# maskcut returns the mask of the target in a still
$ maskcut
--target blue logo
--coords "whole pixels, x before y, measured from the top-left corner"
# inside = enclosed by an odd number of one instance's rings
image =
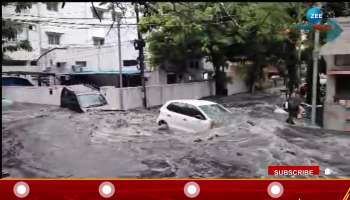
[[[322,19],[322,12],[320,8],[314,7],[312,8],[310,8],[307,12],[306,17],[309,23],[314,24],[320,24]]]

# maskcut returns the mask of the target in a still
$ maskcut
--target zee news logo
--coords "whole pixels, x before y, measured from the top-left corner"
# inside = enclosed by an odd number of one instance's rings
[[[317,14],[319,13],[315,13],[311,15],[311,18],[314,19],[322,19],[322,13]]]

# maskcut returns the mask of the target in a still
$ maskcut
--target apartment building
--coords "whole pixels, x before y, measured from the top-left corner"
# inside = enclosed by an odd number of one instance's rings
[[[94,2],[97,12],[102,19],[101,23],[93,10],[91,2],[66,2],[63,9],[61,2],[35,2],[30,9],[24,10],[20,13],[15,13],[15,6],[2,6],[2,19],[10,19],[23,24],[23,31],[17,35],[17,39],[21,40],[25,39],[29,40],[33,49],[32,51],[17,51],[8,53],[9,59],[3,61],[2,71],[16,70],[33,71],[42,71],[60,73],[68,73],[73,71],[90,70],[100,71],[107,70],[118,70],[119,66],[118,39],[116,23],[111,30],[110,27],[113,22],[111,12],[107,9],[107,5],[101,5],[97,2]],[[135,50],[133,42],[137,37],[136,19],[131,4],[125,3],[128,9],[125,16],[121,20],[120,32],[122,61],[135,60],[139,52]]]
[[[330,129],[345,131],[350,131],[350,17],[343,17],[341,18],[336,18],[337,23],[338,23],[343,31],[339,37],[333,41],[326,44],[322,47],[320,53],[324,58],[326,62],[327,66],[327,76],[326,97],[324,105],[324,127]]]

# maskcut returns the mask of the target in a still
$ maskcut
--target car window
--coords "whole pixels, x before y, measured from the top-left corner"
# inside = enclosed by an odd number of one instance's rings
[[[194,106],[189,104],[184,104],[184,108],[182,109],[185,111],[183,111],[185,115],[192,117],[196,117],[195,116],[199,115],[204,119],[205,119],[204,115]]]
[[[167,107],[168,110],[174,112],[181,114],[182,114],[182,109],[181,105],[178,104],[180,103],[173,102],[175,103],[170,103]]]
[[[193,117],[197,116],[195,115],[200,115],[205,119],[204,115],[194,106],[193,105],[177,102],[176,102],[169,104],[167,107],[168,110],[174,112],[188,116]]]
[[[210,118],[214,120],[220,121],[221,120],[226,116],[230,114],[230,112],[228,111],[220,105],[218,104],[213,104],[209,105],[203,105],[198,107]]]
[[[81,106],[81,107],[85,108],[101,106],[106,105],[107,103],[104,97],[100,94],[81,94],[83,95],[78,95],[79,102]]]

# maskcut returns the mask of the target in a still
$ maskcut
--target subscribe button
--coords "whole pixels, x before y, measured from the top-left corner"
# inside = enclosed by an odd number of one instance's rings
[[[268,169],[268,173],[269,175],[278,176],[318,176],[320,173],[320,167],[318,166],[269,166]]]

